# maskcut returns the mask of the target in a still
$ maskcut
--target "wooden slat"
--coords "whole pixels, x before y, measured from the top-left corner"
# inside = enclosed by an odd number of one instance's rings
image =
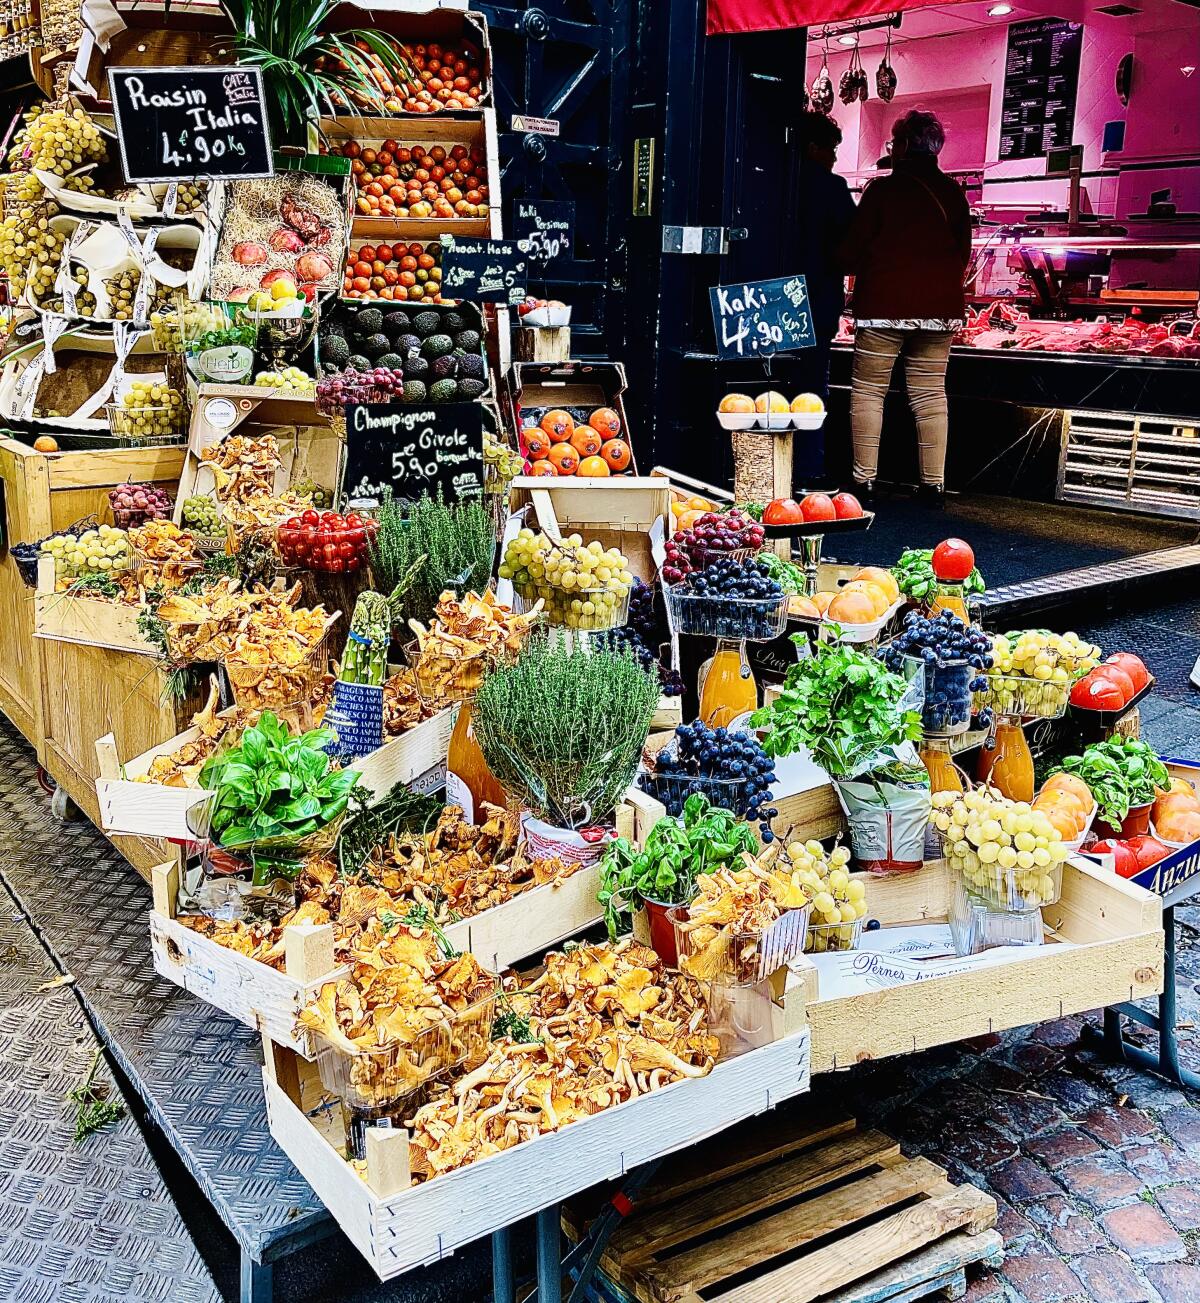
[[[994,1263],[1003,1258],[1004,1242],[998,1231],[990,1230],[979,1234],[957,1231],[913,1255],[908,1256],[840,1292],[836,1297],[836,1303],[904,1303],[909,1299],[924,1297],[931,1292],[930,1285],[944,1274],[961,1271],[967,1266],[984,1261]]]
[[[740,1177],[619,1229],[611,1243],[611,1257],[625,1270],[680,1243],[838,1179],[883,1163],[899,1154],[898,1144],[875,1130],[846,1136],[810,1152],[803,1152],[765,1170],[753,1170]]]
[[[897,1258],[913,1252],[932,1241],[962,1227],[981,1232],[995,1222],[995,1201],[974,1187],[963,1186],[924,1201],[714,1298],[714,1303],[806,1303],[894,1262]]]
[[[641,1272],[657,1299],[669,1303],[688,1290],[699,1292],[786,1253],[923,1194],[942,1193],[947,1185],[944,1171],[926,1159],[904,1161],[750,1223],[675,1256],[649,1263]]]

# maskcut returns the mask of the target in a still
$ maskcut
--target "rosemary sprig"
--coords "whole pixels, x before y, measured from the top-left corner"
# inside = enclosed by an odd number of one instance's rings
[[[110,1088],[108,1083],[96,1080],[101,1060],[101,1052],[97,1049],[88,1073],[83,1082],[70,1090],[67,1097],[76,1105],[75,1143],[80,1144],[90,1135],[121,1118],[125,1113],[124,1103],[109,1098]]]

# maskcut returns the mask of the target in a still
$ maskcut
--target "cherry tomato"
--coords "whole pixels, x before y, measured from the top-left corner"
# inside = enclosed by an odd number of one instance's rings
[[[360,527],[363,523],[363,519],[358,512],[348,512],[345,517],[345,523],[349,526]]]
[[[318,512],[312,509],[308,509],[302,515],[301,519],[304,525],[314,526],[320,524],[320,516]]]
[[[284,528],[290,531],[300,529],[302,523],[299,517],[292,517],[285,522]]]
[[[934,549],[932,560],[932,568],[936,577],[945,582],[961,582],[969,577],[975,566],[975,559],[973,551],[969,544],[959,538],[951,538],[943,541]]]

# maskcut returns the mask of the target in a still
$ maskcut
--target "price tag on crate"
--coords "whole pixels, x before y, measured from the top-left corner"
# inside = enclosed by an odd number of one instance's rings
[[[816,342],[805,276],[797,275],[772,280],[711,287],[710,294],[718,355],[723,358],[769,357],[775,354],[814,346]]]
[[[123,172],[128,182],[167,182],[203,178],[220,179],[265,178],[274,175],[261,69],[239,66],[151,68],[132,66],[110,68],[108,74]]]
[[[527,254],[517,241],[464,238],[446,235],[442,239],[442,291],[447,298],[477,302],[492,302],[515,305],[524,301],[527,291]]]
[[[572,256],[574,236],[575,202],[562,200],[527,200],[518,198],[514,201],[512,231],[514,239],[525,244],[530,261],[545,262]]]
[[[410,408],[386,404],[346,405],[347,428],[344,485],[345,498],[378,497],[389,487],[397,500],[416,501],[424,492],[435,498],[440,488],[447,502],[482,496],[484,472],[483,455],[483,413],[479,403],[459,403]]]

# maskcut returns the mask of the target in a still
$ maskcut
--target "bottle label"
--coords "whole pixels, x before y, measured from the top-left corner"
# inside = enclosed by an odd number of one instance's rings
[[[464,780],[458,775],[448,770],[445,777],[446,799],[447,804],[459,805],[463,810],[466,822],[474,823],[474,800],[471,792]]]

